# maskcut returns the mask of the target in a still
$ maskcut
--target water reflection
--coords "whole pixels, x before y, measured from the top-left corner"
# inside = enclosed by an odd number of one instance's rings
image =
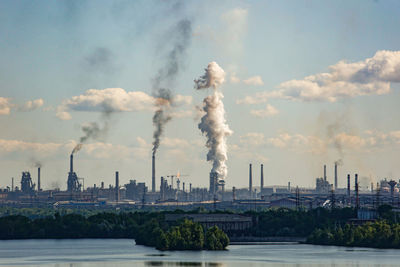
[[[206,263],[200,262],[182,262],[162,261],[146,261],[145,264],[147,266],[193,266],[216,267],[222,267],[226,266],[226,264],[215,262],[204,262]]]

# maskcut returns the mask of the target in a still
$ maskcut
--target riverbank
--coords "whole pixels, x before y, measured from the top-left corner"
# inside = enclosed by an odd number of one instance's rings
[[[268,243],[277,242],[282,243],[286,242],[287,243],[303,243],[308,239],[305,237],[294,237],[274,236],[266,237],[246,236],[241,236],[239,237],[230,237],[230,244],[242,244],[263,243]]]
[[[21,267],[25,266],[48,267],[67,267],[74,266],[97,267],[131,267],[166,266],[170,267],[187,266],[229,266],[239,267],[243,266],[262,267],[274,267],[278,266],[293,267],[324,266],[346,267],[367,266],[391,267],[397,266],[400,261],[400,255],[397,250],[382,250],[366,248],[348,248],[332,246],[320,246],[300,244],[289,244],[257,245],[250,246],[244,245],[230,245],[225,251],[174,251],[160,252],[150,247],[135,245],[134,240],[124,239],[88,239],[70,240],[16,240],[0,241],[0,266],[8,266]]]

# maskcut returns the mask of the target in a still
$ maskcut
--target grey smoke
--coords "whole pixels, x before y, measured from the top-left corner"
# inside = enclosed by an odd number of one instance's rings
[[[115,56],[111,50],[105,47],[97,47],[88,55],[84,58],[85,67],[89,70],[92,71],[96,71],[103,72],[108,74],[115,71],[115,66],[114,62]]]
[[[192,35],[191,21],[187,19],[181,19],[171,30],[168,40],[172,40],[172,49],[167,54],[164,66],[158,70],[157,74],[153,79],[153,95],[155,98],[155,105],[156,109],[153,118],[154,131],[153,134],[153,146],[152,153],[155,155],[159,147],[164,130],[166,124],[172,119],[171,110],[174,106],[172,91],[167,88],[173,85],[182,67],[186,52],[186,51],[190,44]],[[166,40],[162,40],[162,44],[165,45]]]
[[[152,151],[153,155],[155,155],[160,144],[160,139],[163,132],[165,124],[173,118],[170,114],[170,110],[172,102],[172,95],[170,90],[161,88],[157,92],[155,103],[157,108],[153,116],[153,124],[155,128],[153,134],[153,147]]]
[[[43,165],[43,163],[34,156],[33,155],[30,159],[31,165],[36,168],[41,168]]]
[[[110,118],[112,113],[112,110],[104,107],[104,109],[101,115],[100,120],[103,122],[103,126],[101,126],[96,122],[87,123],[82,125],[81,129],[84,133],[84,135],[80,138],[79,142],[73,149],[71,153],[72,154],[73,154],[79,151],[83,146],[83,144],[90,140],[102,140],[107,136],[109,129]]]

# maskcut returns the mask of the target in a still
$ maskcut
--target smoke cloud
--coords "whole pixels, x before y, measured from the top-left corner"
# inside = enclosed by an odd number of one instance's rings
[[[153,124],[155,128],[154,130],[153,137],[154,138],[152,152],[154,156],[155,155],[160,144],[160,139],[163,132],[165,124],[172,119],[171,113],[172,95],[170,90],[166,89],[160,89],[156,92],[159,94],[155,101],[155,105],[157,106],[157,110],[155,112],[153,116]]]
[[[175,103],[173,94],[172,94],[171,90],[166,88],[171,86],[175,81],[183,63],[183,59],[187,49],[190,45],[192,33],[191,21],[184,19],[179,21],[171,31],[172,35],[168,37],[173,39],[172,48],[167,56],[165,65],[161,68],[159,70],[153,80],[153,97],[155,97],[154,104],[156,108],[153,118],[154,131],[153,134],[153,144],[152,153],[155,155],[159,147],[162,134],[163,134],[165,126],[172,118],[173,114],[171,111]]]
[[[206,135],[207,139],[206,146],[209,150],[207,154],[207,161],[211,161],[213,166],[212,168],[212,172],[218,172],[219,178],[224,179],[227,177],[227,168],[226,164],[227,158],[227,149],[226,138],[233,133],[226,122],[224,106],[222,100],[224,96],[218,89],[219,86],[225,82],[225,71],[215,62],[211,62],[205,70],[205,74],[198,79],[194,80],[195,84],[194,88],[198,90],[212,87],[214,89],[213,94],[206,97],[203,101],[203,110],[205,113],[197,127]]]
[[[107,135],[109,128],[110,117],[112,113],[112,111],[108,109],[105,108],[102,113],[101,118],[102,123],[103,121],[103,127],[100,127],[98,123],[94,122],[83,124],[81,128],[84,133],[84,135],[80,138],[79,142],[73,149],[71,153],[72,154],[77,153],[82,148],[84,143],[85,143],[89,140],[99,140],[103,138]]]

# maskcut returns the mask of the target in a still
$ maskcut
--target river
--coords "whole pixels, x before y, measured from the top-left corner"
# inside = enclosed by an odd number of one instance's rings
[[[227,251],[186,251],[160,252],[152,248],[136,245],[133,240],[97,239],[82,239],[80,240],[20,240],[0,241],[0,266],[23,266],[92,267],[115,266],[212,266],[220,267],[227,266],[294,266],[298,267],[315,266],[399,266],[400,262],[400,251],[388,249],[349,248],[329,246],[319,246],[299,244],[289,244],[235,245],[229,246]]]

